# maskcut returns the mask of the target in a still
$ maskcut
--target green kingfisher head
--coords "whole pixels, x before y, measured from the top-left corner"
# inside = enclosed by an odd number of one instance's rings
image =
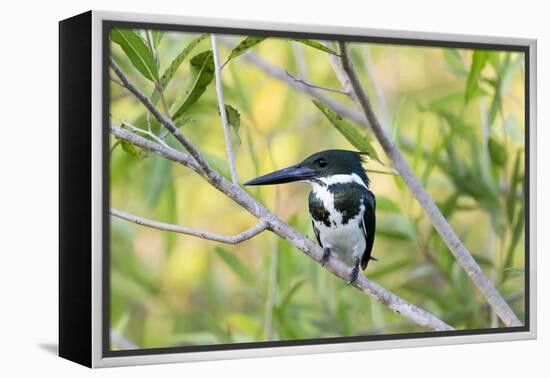
[[[334,177],[351,177],[356,174],[365,184],[368,188],[369,180],[362,166],[366,154],[354,151],[342,150],[327,150],[316,153],[310,156],[300,163],[256,178],[245,183],[244,185],[267,185],[280,184],[298,181],[316,183],[325,182]]]

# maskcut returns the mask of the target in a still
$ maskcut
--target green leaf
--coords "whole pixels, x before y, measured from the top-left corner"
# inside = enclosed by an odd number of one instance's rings
[[[379,211],[393,213],[400,213],[401,211],[399,205],[398,205],[392,200],[387,197],[383,196],[377,196],[376,199],[376,209]]]
[[[490,157],[492,162],[501,167],[506,163],[507,153],[505,148],[502,143],[498,141],[495,137],[491,135],[488,140],[488,148]]]
[[[315,100],[311,100],[321,111],[344,137],[356,148],[360,151],[368,153],[374,159],[378,160],[378,156],[370,140],[366,135],[362,135],[356,128],[327,106],[320,102]]]
[[[136,146],[128,141],[124,139],[116,138],[117,140],[120,144],[123,150],[129,154],[138,158],[141,159],[145,158],[149,156],[149,152]]]
[[[268,37],[256,36],[248,36],[241,41],[238,45],[233,48],[229,56],[224,64],[225,65],[231,60],[241,55],[254,46],[265,40]]]
[[[400,214],[394,213],[394,214],[377,219],[377,227],[376,234],[392,239],[403,240],[409,240],[413,241],[416,240],[416,232],[414,228],[409,219]]]
[[[207,37],[207,34],[203,34],[193,40],[182,50],[170,64],[168,68],[165,70],[160,79],[161,87],[165,90],[173,76],[182,63],[190,53],[203,39]],[[151,100],[156,104],[159,98],[159,94],[157,89],[151,94]]]
[[[525,269],[515,268],[506,268],[505,271],[511,272],[519,274],[525,274]]]
[[[287,311],[293,297],[298,291],[303,284],[307,282],[307,280],[305,279],[301,279],[293,284],[288,290],[284,296],[279,307],[279,310],[282,315],[286,314]]]
[[[293,41],[301,43],[308,46],[322,51],[333,55],[340,56],[337,52],[330,48],[325,46],[319,42],[307,39],[290,38],[289,41]]]
[[[216,247],[215,251],[217,254],[236,275],[245,283],[249,285],[254,284],[255,280],[254,276],[246,266],[237,258],[235,254],[228,251],[220,247]]]
[[[159,30],[155,30],[151,31],[151,32],[153,48],[154,46],[155,48],[159,45],[162,38],[164,34],[164,32]]]
[[[382,277],[400,270],[413,264],[413,260],[410,258],[405,258],[390,263],[385,265],[380,265],[380,267],[376,264],[369,265],[369,270],[371,265],[378,268],[372,270],[368,275],[369,279],[374,280],[378,279]]]
[[[489,111],[488,117],[488,121],[489,125],[493,124],[497,116],[497,115],[502,108],[502,100],[499,92],[498,85],[495,89],[495,90]]]
[[[231,181],[231,174],[226,159],[219,156],[206,151],[203,152],[203,153],[209,165],[211,165],[213,169],[223,176],[223,177]]]
[[[182,116],[201,96],[214,77],[214,63],[211,49],[194,56],[190,62],[190,74],[192,78],[192,83],[189,89],[185,93],[183,97],[172,107],[176,110],[171,111],[173,119],[176,119]]]
[[[237,144],[241,144],[241,139],[239,134],[240,122],[240,115],[239,111],[230,105],[226,104],[225,103],[225,108],[227,120],[232,129],[233,130],[237,140]]]
[[[452,72],[458,76],[466,76],[466,70],[463,63],[459,53],[457,49],[444,49],[444,58],[448,68]]]
[[[447,309],[451,309],[456,313],[456,305],[451,298],[443,293],[435,287],[423,285],[418,283],[410,282],[406,285],[401,288],[409,292],[415,296],[422,295],[424,298],[432,300],[439,307],[443,310]]]
[[[471,99],[473,95],[479,87],[479,81],[481,77],[481,73],[486,64],[488,60],[488,51],[484,50],[474,50],[472,57],[472,61],[469,73],[467,79],[465,93],[465,102],[468,103]]]
[[[147,208],[150,209],[154,208],[158,203],[165,188],[172,179],[171,163],[169,160],[154,154],[148,162],[149,164],[145,173],[144,187],[143,192],[145,193],[144,198],[144,202]]]
[[[505,282],[508,276],[509,270],[513,268],[511,266],[513,262],[515,253],[516,247],[520,239],[524,226],[525,219],[524,214],[524,208],[522,207],[518,214],[516,218],[516,223],[513,231],[512,238],[508,247],[508,248],[504,264],[504,269],[501,281],[503,283]]]
[[[246,86],[242,82],[242,80],[240,76],[239,71],[234,65],[228,67],[229,68],[232,78],[234,82],[233,89],[238,100],[237,100],[240,106],[244,111],[247,115],[252,116],[252,108],[249,96],[247,91],[245,90]]]
[[[484,266],[490,268],[492,268],[494,265],[493,261],[487,257],[479,254],[471,253],[473,254],[471,254],[474,259],[480,266]]]
[[[517,144],[524,144],[524,136],[514,115],[513,114],[509,114],[504,121],[503,126],[503,131],[514,140]]]
[[[158,73],[156,61],[151,53],[144,40],[134,31],[130,29],[120,29],[116,28],[111,30],[111,40],[119,45],[128,57],[133,65],[143,76],[151,81],[156,82],[158,78]]]
[[[516,205],[518,201],[516,197],[517,189],[520,182],[520,169],[521,155],[521,151],[518,151],[516,155],[512,176],[510,183],[510,187],[507,199],[507,214],[508,222],[511,224],[513,221],[516,209]]]
[[[422,111],[429,111],[440,114],[443,114],[449,110],[449,108],[459,104],[464,100],[465,92],[462,90],[460,90],[438,98],[425,106],[419,105],[419,109]],[[485,96],[489,93],[482,88],[478,87],[471,95],[470,100],[473,100],[479,97]]]
[[[443,204],[438,205],[442,213],[445,218],[449,218],[452,214],[457,208],[458,200],[460,196],[460,192],[456,191],[449,195],[449,196],[445,201]]]

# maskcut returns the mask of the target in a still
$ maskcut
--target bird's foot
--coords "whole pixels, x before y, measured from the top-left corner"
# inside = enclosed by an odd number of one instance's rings
[[[323,250],[323,254],[321,262],[322,266],[324,267],[326,263],[327,263],[330,258],[331,254],[331,252],[330,248],[324,248]]]
[[[350,276],[350,280],[346,283],[349,285],[353,284],[357,279],[358,278],[359,270],[359,266],[360,260],[358,259],[357,258],[354,266],[352,270]]]

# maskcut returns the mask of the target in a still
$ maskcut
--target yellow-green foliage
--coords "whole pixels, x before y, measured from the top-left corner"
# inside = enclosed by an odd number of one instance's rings
[[[387,45],[351,44],[354,63],[378,113],[416,173],[474,257],[508,300],[521,320],[524,316],[524,133],[524,61],[521,53]],[[112,217],[111,222],[111,327],[129,340],[143,348],[424,331],[328,273],[320,265],[268,231],[234,247],[143,227]],[[399,177],[371,172],[371,187],[378,200],[377,231],[373,253],[380,261],[371,263],[365,275],[411,302],[429,311],[460,330],[491,327],[490,309],[452,257]],[[354,149],[348,136],[368,133],[350,121],[345,124],[358,130],[342,134],[312,102],[310,97],[271,77],[243,59],[247,51],[238,51],[222,70],[225,98],[234,131],[234,147],[239,178],[243,181],[299,161],[318,150],[337,148]],[[117,33],[111,44],[113,56],[130,78],[162,108],[152,78],[162,78],[166,103],[178,116],[178,125],[223,175],[229,176],[222,129],[211,69],[210,39],[187,33],[150,33],[150,53],[139,51],[128,57],[121,37],[141,38],[149,48],[143,31]],[[230,235],[238,233],[256,223],[254,218],[186,168],[149,153],[141,153],[111,137],[111,205],[139,216]],[[308,74],[307,81],[340,89],[327,55],[317,42],[267,38],[246,47],[280,69],[297,74],[300,59]],[[300,184],[252,188],[251,193],[284,220],[312,237],[307,206],[308,185]],[[166,134],[129,93],[113,82],[111,86],[111,121],[119,124],[121,119],[147,130],[148,126],[159,135]],[[347,95],[324,91],[325,95],[354,107]],[[376,140],[368,136],[381,161],[389,164]],[[231,55],[230,49],[220,43],[220,59],[223,64]],[[365,168],[385,171],[389,169],[371,160]],[[135,63],[141,53],[147,55],[142,63]],[[181,148],[169,136],[166,143]]]

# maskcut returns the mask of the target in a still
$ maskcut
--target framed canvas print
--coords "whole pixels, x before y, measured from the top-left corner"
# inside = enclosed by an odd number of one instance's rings
[[[535,154],[536,40],[253,22],[91,11],[60,22],[60,267],[59,350],[62,357],[94,367],[526,339],[536,337]]]

